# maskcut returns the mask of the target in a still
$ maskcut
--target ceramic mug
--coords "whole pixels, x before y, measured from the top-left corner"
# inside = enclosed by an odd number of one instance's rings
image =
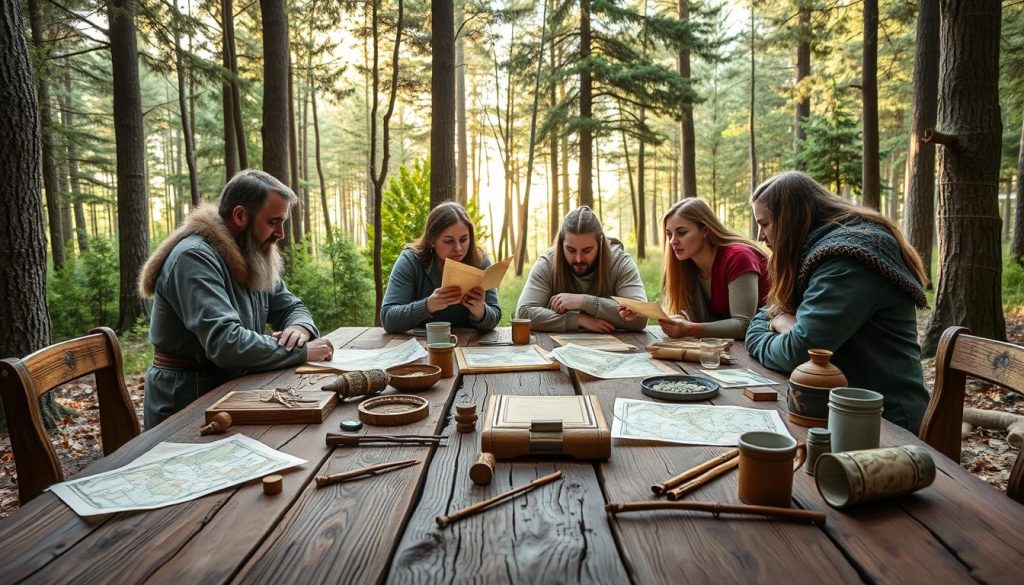
[[[531,319],[518,319],[511,319],[511,335],[513,344],[522,345],[530,343],[531,329]]]
[[[454,353],[455,343],[435,343],[427,345],[428,353],[428,363],[437,366],[441,368],[441,378],[448,378],[452,376],[454,372]]]
[[[926,449],[915,445],[910,445],[821,455],[815,467],[815,475],[817,487],[824,500],[831,506],[840,509],[859,503],[907,494],[930,485],[935,480],[936,470],[934,461]]]
[[[803,463],[806,457],[806,447],[789,436],[765,431],[750,431],[739,436],[739,464],[738,493],[740,500],[748,504],[768,506],[791,507],[793,474]]]
[[[427,341],[428,345],[444,343],[458,344],[458,340],[457,336],[451,334],[451,326],[450,322],[431,322],[426,325]]]

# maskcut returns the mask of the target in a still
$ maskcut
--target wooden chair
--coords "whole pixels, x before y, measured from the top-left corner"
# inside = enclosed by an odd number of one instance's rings
[[[1024,394],[1024,347],[1013,344],[969,335],[969,329],[954,326],[945,330],[939,342],[935,361],[936,375],[934,390],[919,431],[918,437],[959,464],[961,447],[961,429],[967,375],[1002,386],[1020,394]],[[1019,452],[1007,486],[1007,495],[1017,501],[1024,504],[1024,459]]]
[[[0,360],[0,398],[3,404],[18,476],[19,497],[22,505],[37,496],[48,486],[65,480],[58,456],[45,430],[39,406],[39,398],[57,386],[95,372],[104,454],[110,454],[142,431],[125,384],[121,350],[114,332],[105,326],[90,331],[89,335],[59,343],[39,350],[22,359],[8,358]]]

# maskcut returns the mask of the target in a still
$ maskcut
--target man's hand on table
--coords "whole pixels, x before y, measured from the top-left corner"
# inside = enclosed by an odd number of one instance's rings
[[[326,338],[318,338],[307,343],[307,361],[328,361],[332,359],[334,350],[333,344]]]
[[[596,333],[603,333],[607,334],[615,332],[615,326],[611,323],[602,319],[594,317],[584,313],[580,313],[577,317],[577,325],[588,331]]]

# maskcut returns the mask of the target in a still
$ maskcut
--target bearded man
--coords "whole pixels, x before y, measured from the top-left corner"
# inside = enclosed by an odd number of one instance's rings
[[[309,361],[330,359],[334,349],[329,341],[321,338],[310,313],[299,299],[288,290],[280,277],[283,265],[277,242],[284,238],[284,224],[297,197],[291,189],[264,171],[244,170],[235,175],[223,188],[218,207],[203,203],[194,210],[178,230],[169,236],[147,261],[140,276],[139,287],[144,296],[154,296],[149,337],[156,351],[145,380],[144,427],[152,428],[211,389],[247,373],[290,367]],[[267,323],[274,333],[264,334]]]
[[[589,207],[584,206],[571,211],[563,220],[555,245],[539,257],[532,267],[517,304],[516,317],[531,319],[531,328],[538,331],[559,332],[583,330],[599,333],[610,333],[617,329],[642,330],[646,325],[646,318],[640,316],[628,321],[620,315],[618,303],[609,297],[616,296],[646,301],[646,293],[636,264],[619,241],[606,237],[599,219]]]

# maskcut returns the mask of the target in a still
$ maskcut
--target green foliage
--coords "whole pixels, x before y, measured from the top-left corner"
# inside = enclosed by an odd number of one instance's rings
[[[1004,249],[1004,253],[1003,257],[1008,259],[1003,267],[1002,280],[1003,307],[1006,313],[1016,314],[1020,314],[1024,313],[1024,266],[1018,263],[1011,258],[1008,253],[1008,249]]]
[[[810,175],[823,184],[830,187],[834,193],[842,194],[845,189],[859,194],[861,184],[862,162],[861,132],[859,122],[842,96],[836,91],[832,101],[822,115],[808,119],[805,123],[806,140],[802,142],[801,152],[796,157]]]
[[[327,263],[309,253],[311,249],[310,235],[306,236],[302,245],[293,245],[289,249],[291,271],[287,283],[289,290],[298,296],[310,311],[319,329],[325,333],[342,326],[372,326],[374,304],[372,282],[365,260],[340,230],[335,230],[333,236],[333,242],[322,246],[319,250],[327,256]]]
[[[91,328],[102,325],[112,326],[117,320],[119,285],[119,266],[116,242],[113,238],[94,237],[89,240],[88,250],[78,257],[70,256],[61,272],[50,272],[47,294],[49,311],[53,325],[53,336],[55,341],[83,335]]]

